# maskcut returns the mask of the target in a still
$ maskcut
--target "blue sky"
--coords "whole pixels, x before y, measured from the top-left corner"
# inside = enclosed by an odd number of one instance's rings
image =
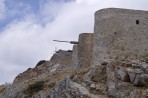
[[[4,4],[6,5],[5,7],[6,11],[5,13],[6,15],[4,19],[0,21],[0,28],[2,28],[6,26],[7,24],[16,19],[22,19],[22,17],[29,13],[37,13],[40,7],[40,3],[39,1],[41,0],[5,0]]]
[[[26,15],[27,14],[34,14],[36,15],[38,19],[42,18],[40,11],[41,9],[44,5],[45,4],[50,2],[53,3],[63,3],[73,1],[71,0],[6,0],[4,1],[5,7],[5,11],[6,9],[5,14],[6,14],[4,19],[0,20],[0,29],[4,28],[5,26],[14,20],[19,20],[23,19]],[[51,19],[54,17],[50,17]]]
[[[55,46],[58,49],[72,49],[72,45],[62,43],[56,43],[52,41],[53,39],[64,40],[78,40],[78,34],[88,32],[93,32],[94,16],[95,11],[104,8],[113,7],[126,8],[142,10],[148,10],[148,0],[0,0],[0,78],[0,84],[7,82],[12,82],[15,76],[21,72],[22,72],[30,67],[34,67],[38,61],[44,59],[48,61],[55,51]]]

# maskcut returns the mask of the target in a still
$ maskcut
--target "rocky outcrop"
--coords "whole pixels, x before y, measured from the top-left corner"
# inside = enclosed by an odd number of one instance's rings
[[[134,64],[131,62],[122,62],[117,60],[113,60],[113,61],[103,63],[99,65],[91,66],[87,68],[82,68],[70,70],[66,72],[67,71],[57,71],[57,70],[49,75],[43,78],[43,76],[36,78],[33,80],[28,81],[3,87],[0,92],[3,92],[3,96],[1,93],[0,96],[2,98],[57,98],[61,97],[68,98],[147,98],[148,96],[148,79],[147,74],[143,71],[143,67],[140,67],[136,68],[132,66]],[[44,80],[45,82],[43,89],[40,90],[36,92],[34,91],[31,95],[25,92],[26,87],[30,87],[29,86],[28,84],[32,84],[31,85],[35,83],[34,81],[41,81]],[[138,65],[141,66],[147,62],[141,62],[142,65]],[[31,89],[26,89],[29,90]]]
[[[28,68],[25,72],[21,73],[15,78],[13,83],[16,84],[29,79],[39,76],[45,73],[48,73],[53,72],[57,70],[60,70],[65,68],[69,68],[71,64],[72,60],[72,52],[62,51],[64,50],[59,50],[57,54],[56,52],[51,58],[50,61],[48,61],[42,60],[38,62],[35,68]]]
[[[147,85],[148,81],[147,82],[148,78],[147,75],[144,71],[143,72],[141,68],[136,68],[132,66],[133,64],[129,62],[122,62],[114,60],[115,61],[110,62],[107,66],[107,84],[109,97],[110,96],[114,98],[146,98],[148,95],[148,90],[147,92],[148,88],[148,83]],[[139,97],[134,97],[136,96],[141,96]],[[138,65],[141,66],[143,65]],[[137,92],[139,93],[136,93]]]

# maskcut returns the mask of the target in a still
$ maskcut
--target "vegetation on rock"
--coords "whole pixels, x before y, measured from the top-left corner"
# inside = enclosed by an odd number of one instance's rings
[[[38,81],[32,84],[28,85],[27,89],[23,92],[30,95],[32,95],[34,93],[38,92],[39,91],[43,90],[45,82],[43,81]]]

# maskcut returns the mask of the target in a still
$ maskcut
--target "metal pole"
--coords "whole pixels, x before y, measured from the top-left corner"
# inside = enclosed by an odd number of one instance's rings
[[[54,40],[53,41],[60,42],[64,42],[71,43],[68,41],[62,41],[58,40]]]
[[[78,44],[78,42],[76,41],[62,41],[58,40],[54,40],[52,41],[60,42],[64,42],[72,44]]]

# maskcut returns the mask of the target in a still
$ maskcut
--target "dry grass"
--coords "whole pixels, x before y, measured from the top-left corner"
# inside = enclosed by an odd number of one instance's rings
[[[2,85],[1,87],[0,85],[0,93],[2,93],[6,88],[6,87]]]
[[[106,80],[107,76],[105,75],[99,76],[101,75],[95,75],[90,79],[94,82],[101,82],[105,80]]]
[[[53,89],[56,83],[56,81],[49,81],[51,82],[46,82],[45,86],[44,87],[44,91],[49,91]]]
[[[47,91],[48,91],[52,90],[58,81],[62,80],[63,79],[68,75],[70,75],[71,72],[69,71],[56,71],[51,74],[48,74],[46,73],[42,75],[29,80],[25,82],[21,85],[22,88],[24,93],[27,95],[28,95],[29,98],[36,93],[42,90]],[[42,82],[43,81],[45,82]]]
[[[86,68],[82,68],[76,69],[72,71],[70,77],[71,79],[75,77],[77,77],[78,80],[83,81],[83,78],[84,74],[88,73],[90,69],[90,67]]]

